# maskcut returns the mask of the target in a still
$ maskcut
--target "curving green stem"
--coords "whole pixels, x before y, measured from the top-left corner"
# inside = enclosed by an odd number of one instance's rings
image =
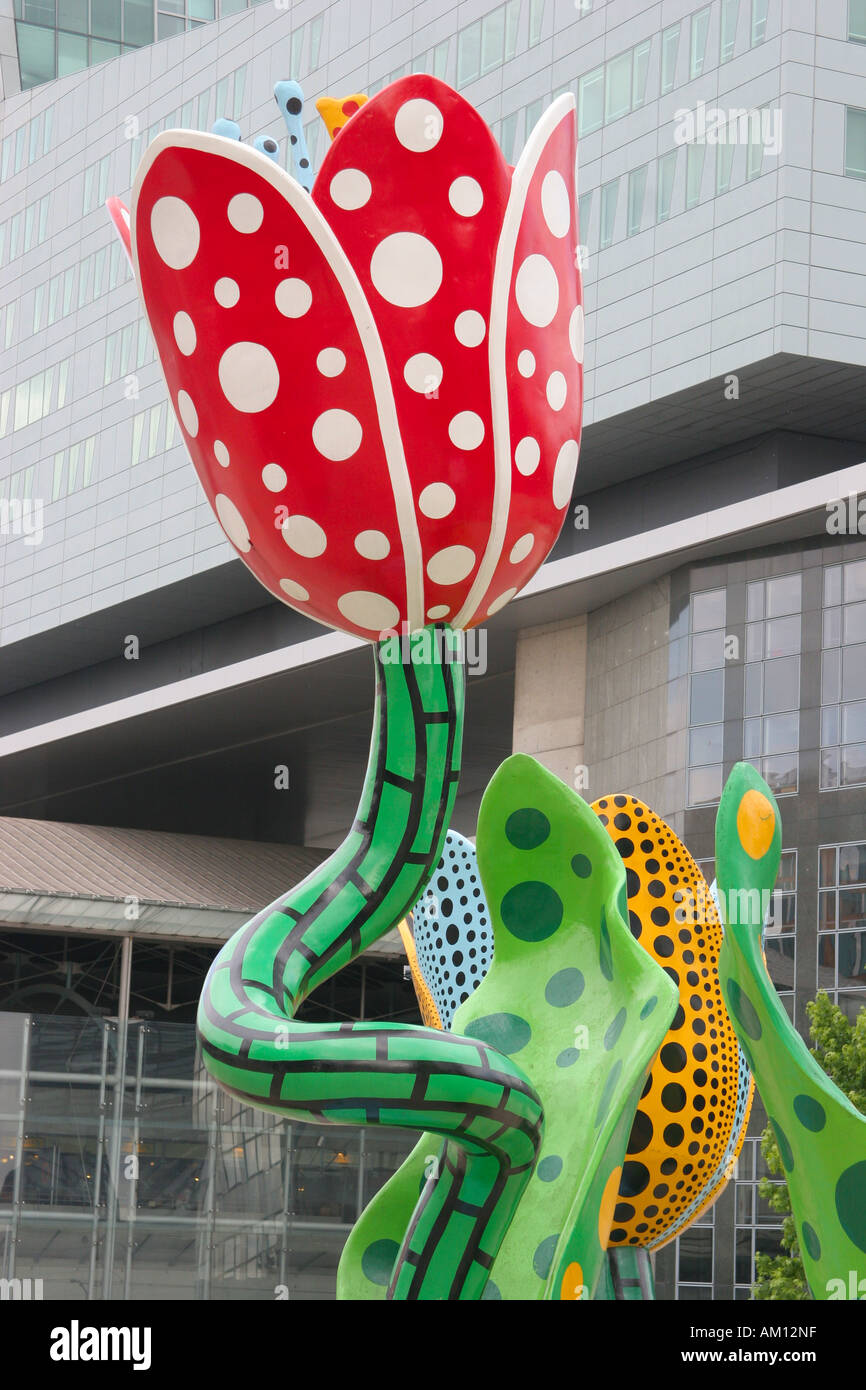
[[[379,643],[375,650],[377,681],[374,732],[366,778],[355,823],[342,845],[299,885],[258,914],[225,944],[209,971],[199,1006],[197,1025],[205,1067],[225,1090],[248,1104],[303,1121],[413,1128],[442,1136],[446,1142],[434,1162],[390,1276],[389,1297],[478,1299],[492,1262],[529,1178],[541,1140],[542,1106],[532,1085],[516,1065],[482,1041],[445,1035],[435,1029],[374,1023],[304,1024],[293,1017],[308,994],[396,924],[419,897],[439,858],[457,790],[464,700],[461,635],[440,627]]]

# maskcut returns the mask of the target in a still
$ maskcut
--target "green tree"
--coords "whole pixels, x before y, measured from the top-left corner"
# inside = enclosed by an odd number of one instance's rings
[[[860,1010],[855,1023],[822,992],[806,1006],[810,1022],[811,1053],[831,1079],[861,1113],[866,1114],[866,1007]],[[752,1290],[755,1300],[797,1301],[810,1298],[800,1254],[787,1184],[775,1182],[764,1176],[759,1185],[759,1193],[773,1211],[783,1217],[781,1243],[784,1253],[777,1256],[762,1254],[756,1255],[756,1282]],[[761,1137],[761,1150],[772,1177],[785,1177],[781,1156],[772,1126],[768,1124]]]

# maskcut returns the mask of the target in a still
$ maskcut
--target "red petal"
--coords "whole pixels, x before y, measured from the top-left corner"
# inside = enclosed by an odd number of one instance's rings
[[[112,195],[106,201],[106,207],[118,235],[125,249],[128,258],[132,263],[132,255],[130,225],[130,213],[120,198]]]
[[[275,596],[322,622],[369,639],[408,616],[415,626],[421,621],[420,560],[408,479],[381,345],[360,286],[330,231],[301,187],[264,155],[245,145],[208,134],[173,132],[154,140],[135,179],[133,244],[138,278],[169,389],[191,457],[220,522],[248,566]]]
[[[561,529],[571,495],[579,448],[583,397],[581,280],[577,262],[578,231],[575,180],[576,134],[573,97],[564,95],[547,111],[532,134],[515,171],[512,194],[503,229],[494,295],[492,334],[494,342],[491,371],[495,400],[508,404],[494,419],[498,473],[493,535],[482,568],[458,622],[468,627],[496,611],[527,583],[549,553]]]
[[[496,251],[511,183],[510,171],[487,125],[474,109],[447,85],[427,75],[414,75],[391,84],[353,116],[329,150],[314,186],[313,198],[336,233],[364,288],[382,337],[411,474],[425,566],[425,613],[435,618],[452,617],[465,600],[489,540],[495,480],[488,347],[488,335]]]

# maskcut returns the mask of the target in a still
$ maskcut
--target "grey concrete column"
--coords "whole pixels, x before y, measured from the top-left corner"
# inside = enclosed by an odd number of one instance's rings
[[[573,618],[523,630],[518,635],[516,654],[513,742],[514,751],[530,754],[570,786],[584,787],[575,769],[582,769],[586,762],[584,750],[587,634],[587,617],[583,614]]]

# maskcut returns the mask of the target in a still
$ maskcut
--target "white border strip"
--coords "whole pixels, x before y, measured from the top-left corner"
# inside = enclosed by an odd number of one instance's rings
[[[826,508],[828,502],[855,494],[866,494],[866,462],[658,528],[543,565],[513,604],[519,604],[523,598],[547,593],[655,560],[669,559],[671,569],[678,564],[677,554],[729,539],[741,539],[751,531]],[[0,758],[229,690],[315,664],[367,646],[365,640],[339,632],[327,634],[145,692],[0,737]]]

